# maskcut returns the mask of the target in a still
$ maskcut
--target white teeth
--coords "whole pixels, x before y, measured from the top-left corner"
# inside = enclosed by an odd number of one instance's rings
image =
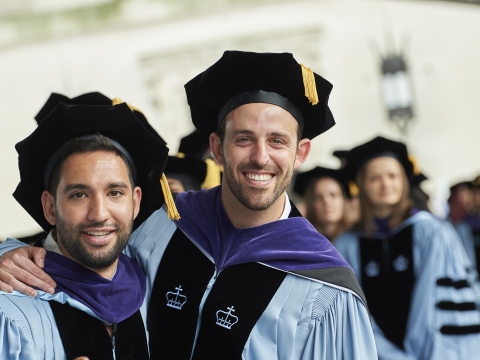
[[[272,175],[268,174],[254,174],[248,173],[246,174],[247,178],[248,178],[255,181],[267,181],[271,179],[272,177]]]
[[[104,236],[109,234],[109,232],[87,232],[88,235],[95,236]]]

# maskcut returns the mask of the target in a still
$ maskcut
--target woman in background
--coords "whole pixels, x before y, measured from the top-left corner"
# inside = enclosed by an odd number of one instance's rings
[[[479,299],[473,285],[473,276],[467,270],[471,265],[452,226],[441,222],[429,213],[415,209],[409,197],[410,181],[414,178],[413,165],[409,160],[406,146],[401,143],[378,137],[351,150],[349,156],[347,170],[350,179],[355,179],[358,186],[361,205],[361,219],[357,231],[345,233],[336,240],[335,246],[353,268],[364,291],[369,305],[378,353],[380,359],[427,360],[455,360],[476,358],[480,352],[480,314],[475,306]]]
[[[348,189],[343,171],[320,167],[317,167],[309,171],[297,175],[294,185],[294,191],[304,197],[306,210],[305,216],[316,229],[320,233],[332,242],[349,227],[348,214],[348,199],[347,197]]]

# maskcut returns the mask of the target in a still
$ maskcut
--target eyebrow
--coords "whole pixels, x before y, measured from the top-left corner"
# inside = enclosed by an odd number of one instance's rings
[[[241,129],[233,131],[232,136],[232,137],[236,135],[242,134],[251,135],[255,135],[254,131],[246,129]],[[290,138],[290,135],[286,133],[280,132],[271,132],[266,135],[271,136],[286,137]]]
[[[76,184],[69,184],[65,186],[63,190],[63,194],[64,194],[72,190],[87,190],[91,187],[87,185],[82,183],[78,183]],[[128,185],[124,182],[120,181],[116,182],[112,182],[107,185],[107,188],[122,188],[129,189]]]

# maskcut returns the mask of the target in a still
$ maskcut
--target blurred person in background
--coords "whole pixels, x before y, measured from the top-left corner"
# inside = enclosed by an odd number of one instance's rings
[[[193,190],[197,191],[203,188],[208,189],[220,185],[221,181],[222,167],[217,164],[211,157],[211,153],[209,143],[196,131],[195,131],[181,139],[179,148],[176,156],[169,156],[165,172],[169,185],[170,189],[175,193],[183,192]]]
[[[297,174],[294,184],[294,191],[305,198],[306,212],[306,218],[319,232],[332,242],[348,228],[347,210],[348,202],[347,196],[348,190],[348,185],[345,178],[345,174],[340,170],[336,170],[322,167],[317,167],[309,171]]]
[[[475,187],[474,182],[469,181],[465,181],[453,185],[450,189],[450,196],[448,200],[449,208],[449,219],[452,223],[457,231],[462,241],[468,256],[477,269],[480,263],[480,218],[476,212],[475,195]]]
[[[409,160],[406,146],[401,143],[378,137],[351,150],[348,161],[348,171],[350,179],[355,179],[359,189],[362,209],[362,219],[356,232],[347,232],[336,240],[335,245],[347,261],[351,264],[366,295],[371,313],[379,359],[456,360],[477,358],[480,351],[480,313],[476,306],[479,299],[474,287],[475,272],[461,245],[457,235],[451,226],[436,219],[429,212],[415,210],[409,197],[409,180],[414,176],[413,165]]]

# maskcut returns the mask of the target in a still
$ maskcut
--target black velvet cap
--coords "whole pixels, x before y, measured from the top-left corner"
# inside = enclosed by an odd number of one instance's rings
[[[335,150],[332,154],[333,156],[338,158],[339,159],[347,159],[350,152],[349,150]]]
[[[473,185],[472,181],[463,181],[458,183],[457,183],[451,186],[450,188],[450,192],[453,192],[461,188],[465,188],[472,189],[474,188],[474,183]]]
[[[333,169],[321,167],[318,166],[313,169],[302,173],[298,173],[295,179],[294,186],[294,190],[298,195],[304,196],[305,191],[309,185],[313,182],[318,180],[322,178],[332,178],[338,182],[342,189],[345,194],[349,197],[351,196],[346,175],[344,171],[339,169]]]
[[[109,105],[68,105],[60,103],[42,120],[34,132],[22,141],[16,144],[16,149],[19,155],[19,168],[21,180],[13,196],[40,225],[45,231],[49,231],[52,227],[44,217],[41,202],[41,194],[45,190],[44,177],[49,160],[55,152],[70,140],[87,135],[101,134],[117,142],[127,151],[134,163],[137,175],[136,185],[142,187],[142,198],[139,215],[135,221],[135,227],[142,223],[150,214],[161,206],[163,202],[159,179],[163,171],[167,160],[168,150],[164,143],[157,138],[145,128],[125,103],[113,106]]]
[[[178,152],[190,156],[195,156],[202,159],[205,152],[210,149],[209,140],[204,138],[196,129],[190,134],[182,138],[180,141]]]
[[[313,106],[306,97],[301,65],[296,61],[291,53],[261,53],[234,51],[225,51],[221,59],[206,70],[188,82],[185,86],[187,98],[190,107],[193,123],[203,137],[207,139],[211,133],[216,131],[220,123],[228,112],[239,106],[249,103],[268,103],[280,106],[291,113],[303,128],[302,138],[312,139],[331,128],[335,123],[333,116],[328,106],[328,98],[333,86],[320,76],[313,73],[319,102]]]
[[[69,105],[94,105],[109,106],[113,105],[113,100],[98,92],[89,92],[91,93],[86,93],[73,98],[70,98],[64,95],[56,93],[52,93],[36,116],[35,119],[38,125],[49,113],[51,113],[60,102]],[[129,105],[134,114],[144,127],[156,137],[165,144],[167,144],[149,123],[143,113],[136,108]]]
[[[409,159],[406,145],[404,143],[398,142],[381,137],[377,137],[372,140],[351,149],[348,156],[346,169],[349,179],[354,180],[359,170],[370,160],[377,157],[392,157],[398,160],[402,165],[410,182],[412,181],[415,175],[413,172],[413,165]]]
[[[207,174],[207,165],[201,158],[186,155],[185,157],[169,156],[167,164],[165,168],[165,174],[167,178],[175,178],[179,180],[183,183],[186,190],[200,190],[201,186],[205,179]]]

